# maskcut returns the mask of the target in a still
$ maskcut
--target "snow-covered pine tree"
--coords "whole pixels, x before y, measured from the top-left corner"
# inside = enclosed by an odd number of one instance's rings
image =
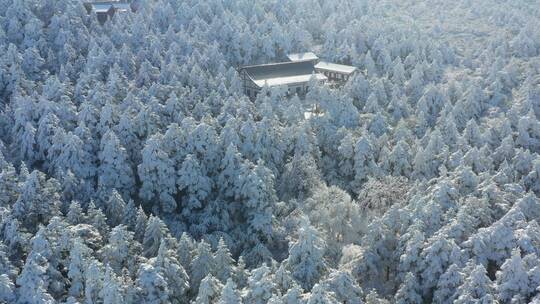
[[[315,228],[312,227],[308,220],[303,218],[299,229],[298,240],[294,241],[290,247],[289,252],[289,256],[284,262],[294,277],[304,289],[309,290],[312,288],[327,271],[327,266],[324,259],[324,251],[326,245],[319,235]]]

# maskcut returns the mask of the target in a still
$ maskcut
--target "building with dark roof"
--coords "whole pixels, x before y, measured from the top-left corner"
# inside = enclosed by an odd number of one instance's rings
[[[243,83],[244,93],[250,98],[254,99],[263,87],[286,87],[290,94],[304,95],[309,88],[309,82],[313,77],[318,81],[326,81],[327,77],[322,74],[316,72],[314,66],[314,62],[310,60],[285,62],[257,65],[247,66],[241,67],[239,71]]]
[[[121,1],[95,1],[93,2],[85,2],[84,5],[87,10],[88,14],[95,13],[99,22],[103,24],[109,19],[113,17],[115,13],[119,12],[123,12],[134,11],[134,9],[129,2]]]
[[[282,86],[287,88],[290,94],[304,95],[309,88],[309,83],[313,76],[318,82],[332,82],[332,86],[338,86],[348,81],[351,76],[358,71],[357,67],[320,61],[318,56],[312,52],[305,52],[303,53],[288,54],[287,57],[289,61],[276,63],[246,66],[240,68],[239,72],[243,85],[244,93],[254,99],[264,86],[275,87]]]

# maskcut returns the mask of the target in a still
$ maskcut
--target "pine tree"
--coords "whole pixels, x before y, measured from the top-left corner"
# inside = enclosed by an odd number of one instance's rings
[[[469,265],[472,269],[468,277],[466,277],[463,284],[459,287],[457,291],[455,303],[469,303],[476,300],[484,301],[490,298],[494,300],[493,297],[494,288],[493,288],[491,280],[487,277],[485,268],[481,265]]]
[[[107,219],[106,217],[101,210],[102,209],[97,208],[92,201],[91,201],[88,206],[87,215],[87,219],[88,223],[92,225],[94,228],[98,230],[103,237],[107,238],[109,234],[109,227],[107,224]]]
[[[160,134],[156,134],[147,140],[146,144],[142,152],[142,162],[138,167],[138,171],[142,184],[139,193],[140,197],[147,201],[154,199],[159,200],[164,211],[172,212],[176,207],[176,203],[173,197],[176,192],[176,182],[174,164],[172,160],[166,152],[160,147],[163,136]]]
[[[134,272],[133,265],[131,265],[130,261],[135,261],[137,252],[134,249],[135,246],[134,241],[134,233],[127,230],[127,227],[123,225],[118,225],[112,229],[109,237],[108,244],[101,249],[101,253],[103,257],[103,261],[117,273],[119,273],[125,267]]]
[[[219,281],[210,274],[209,274],[200,282],[200,286],[198,289],[198,294],[195,300],[194,304],[209,304],[217,302],[220,296],[221,292],[222,286]]]
[[[366,297],[365,302],[367,304],[388,304],[391,303],[383,298],[380,298],[375,289],[372,289],[368,294]]]
[[[177,184],[180,191],[185,191],[187,194],[186,204],[182,207],[182,214],[189,218],[195,211],[203,206],[204,201],[210,193],[212,186],[212,180],[206,176],[197,158],[190,154],[186,156],[178,172]]]
[[[463,276],[459,268],[456,264],[452,264],[440,278],[437,284],[437,286],[434,292],[433,300],[438,303],[445,304],[449,304],[454,302],[455,296],[457,288],[463,283]]]
[[[240,190],[239,197],[243,202],[245,206],[245,216],[247,217],[250,229],[249,233],[264,240],[271,238],[272,233],[273,207],[277,199],[274,186],[274,174],[260,162],[256,165],[246,161],[242,167],[242,171],[240,177]]]
[[[234,304],[241,303],[240,297],[237,290],[236,289],[236,285],[233,281],[233,280],[229,278],[224,286],[219,299],[218,304]]]
[[[14,280],[16,277],[18,273],[18,269],[14,266],[10,260],[9,260],[7,252],[8,247],[2,244],[0,246],[0,273],[6,275],[10,280]]]
[[[221,191],[226,197],[234,197],[238,191],[238,182],[237,178],[239,174],[242,161],[242,158],[236,147],[231,143],[230,143],[221,162],[220,171],[218,178],[218,184]]]
[[[201,281],[204,278],[212,272],[214,268],[214,259],[211,250],[210,245],[203,240],[201,240],[197,246],[195,250],[194,256],[190,266],[190,275],[191,282],[190,286],[193,291],[197,292]]]
[[[287,293],[287,291],[295,286],[298,286],[298,284],[287,269],[284,264],[281,264],[275,272],[273,278],[273,280],[276,286],[278,293],[283,294]]]
[[[17,291],[17,299],[19,303],[42,303],[51,304],[56,303],[54,299],[47,291],[47,283],[46,272],[48,267],[49,267],[47,259],[38,253],[29,256],[26,261],[21,273],[18,277],[16,282],[19,287]]]
[[[104,134],[101,140],[101,146],[99,154],[98,185],[102,189],[106,191],[113,188],[117,190],[122,194],[124,199],[126,199],[133,193],[135,184],[133,173],[126,149],[121,145],[119,140],[114,132],[110,130]]]
[[[151,215],[147,223],[146,229],[144,234],[143,245],[143,252],[144,256],[149,257],[153,257],[157,255],[161,243],[165,238],[169,237],[169,231],[166,225],[162,220],[155,216]]]
[[[70,251],[68,270],[68,277],[70,281],[69,295],[79,299],[82,298],[84,291],[85,277],[85,273],[87,266],[88,261],[93,253],[91,249],[86,246],[80,239],[76,239],[73,243],[72,247]]]
[[[19,186],[18,177],[15,169],[12,164],[6,161],[1,151],[0,152],[0,206],[5,207],[12,206],[17,199],[19,190]]]
[[[82,209],[78,201],[72,201],[70,205],[69,206],[68,212],[66,216],[67,220],[70,224],[75,225],[82,223],[83,223],[84,217]]]
[[[147,263],[140,264],[140,266],[135,284],[137,289],[137,300],[143,303],[157,304],[161,304],[170,303],[169,299],[170,291],[166,281],[164,277],[151,265]]]
[[[100,296],[100,292],[103,287],[103,275],[104,277],[103,269],[103,265],[99,261],[95,260],[90,260],[84,273],[85,280],[84,287],[84,294],[85,302],[90,303],[100,302],[102,300]]]
[[[355,149],[354,162],[354,167],[355,175],[353,183],[354,187],[355,191],[358,191],[361,185],[367,180],[369,176],[375,174],[377,170],[376,165],[373,158],[373,149],[367,138],[363,137],[356,143]]]
[[[114,227],[120,224],[122,220],[122,216],[125,210],[126,205],[119,192],[113,189],[106,203],[106,209],[108,222],[110,226]]]
[[[133,200],[131,199],[130,199],[127,204],[123,211],[122,216],[121,223],[125,225],[132,231],[134,231],[136,225],[137,219],[137,214],[138,210]]]
[[[529,286],[529,279],[521,257],[520,249],[517,248],[512,251],[512,256],[503,263],[500,271],[497,272],[497,286],[499,298],[502,302],[509,302],[514,296],[518,295],[526,298],[532,290],[531,286]]]
[[[270,275],[270,269],[265,265],[264,265],[252,270],[250,275],[248,281],[247,293],[244,299],[246,302],[256,304],[262,304],[266,303],[272,296],[274,292],[275,288],[272,279]]]
[[[422,262],[420,267],[422,271],[420,275],[424,283],[423,286],[424,292],[436,286],[437,282],[441,276],[446,270],[448,266],[459,262],[458,257],[456,256],[460,249],[450,237],[442,232],[429,239],[424,249],[421,254],[421,260]]]
[[[237,264],[235,268],[233,276],[234,280],[240,289],[247,285],[248,277],[248,272],[246,269],[246,267],[243,256],[239,256]]]
[[[140,205],[137,211],[137,215],[134,229],[134,233],[135,239],[139,241],[139,242],[143,242],[146,229],[147,225],[148,219],[144,211]]]
[[[408,177],[412,170],[410,162],[411,162],[410,147],[404,140],[400,140],[394,147],[389,156],[387,162],[384,166],[395,176],[403,176]]]
[[[103,299],[103,304],[119,304],[124,303],[123,293],[121,284],[115,274],[111,267],[107,265],[105,271],[105,275],[103,281],[103,287],[98,295]]]
[[[290,247],[289,252],[289,257],[284,261],[294,278],[298,280],[302,287],[307,290],[311,289],[316,282],[326,273],[327,269],[323,254],[324,254],[325,243],[319,236],[317,231],[309,223],[307,219],[303,219],[300,228],[298,238]]]
[[[29,175],[21,188],[21,192],[13,208],[14,215],[24,223],[28,227],[30,231],[35,231],[36,223],[46,224],[52,217],[59,214],[59,186],[55,179],[47,179],[44,174],[36,170]]]
[[[156,257],[151,259],[150,262],[158,272],[160,272],[165,280],[170,291],[170,295],[169,300],[173,303],[183,303],[189,287],[189,279],[187,274],[176,258],[173,250],[169,249],[166,241],[162,240]]]
[[[233,272],[234,261],[228,248],[223,239],[224,238],[220,238],[216,252],[214,256],[214,269],[213,273],[215,277],[223,283],[225,283],[231,276]]]
[[[326,291],[322,285],[316,284],[311,291],[311,294],[308,301],[307,300],[307,304],[335,304],[339,303],[334,296],[333,292]]]
[[[415,275],[411,273],[407,273],[404,281],[401,285],[395,296],[395,301],[399,304],[413,303],[422,304],[422,298],[418,291],[418,281],[415,276]]]
[[[16,298],[15,295],[15,285],[11,280],[7,274],[4,273],[0,275],[0,301],[2,301],[6,303],[14,302]]]
[[[287,292],[283,297],[283,302],[286,304],[292,304],[305,303],[305,300],[302,293],[302,289],[298,286],[297,285],[295,286],[289,290]]]

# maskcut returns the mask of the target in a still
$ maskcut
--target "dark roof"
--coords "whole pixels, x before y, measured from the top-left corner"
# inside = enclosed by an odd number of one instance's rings
[[[246,71],[253,81],[275,78],[295,76],[302,75],[311,75],[314,71],[314,65],[312,61],[299,61],[295,62],[287,62],[267,64],[248,66],[242,67],[241,69]]]
[[[309,60],[307,61],[286,62],[248,66],[243,67],[239,70],[244,70],[255,84],[262,88],[264,85],[275,86],[302,83],[308,82],[314,74],[316,80],[323,81],[327,78],[322,74],[316,73],[313,61]]]

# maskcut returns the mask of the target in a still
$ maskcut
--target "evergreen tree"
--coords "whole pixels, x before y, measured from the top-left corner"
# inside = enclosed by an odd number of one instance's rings
[[[107,223],[107,219],[106,217],[101,210],[102,209],[97,208],[92,201],[91,201],[88,206],[87,215],[86,217],[89,224],[99,231],[102,236],[106,238],[109,234],[109,227]]]
[[[204,201],[210,193],[212,186],[212,180],[205,175],[199,161],[191,154],[186,156],[178,172],[178,180],[177,178],[178,190],[187,192],[186,203],[182,209],[182,214],[189,218],[195,211],[203,206]]]
[[[233,280],[229,278],[224,286],[219,299],[218,304],[233,304],[240,303],[240,297],[237,290],[236,289],[236,285],[233,281]]]
[[[327,268],[323,255],[324,253],[325,243],[319,236],[317,231],[309,224],[308,220],[303,218],[299,232],[298,240],[293,243],[289,250],[289,256],[284,262],[290,270],[294,278],[298,280],[302,287],[307,290],[310,290],[314,284],[318,282],[322,275],[326,274]]]
[[[67,219],[70,224],[75,225],[79,224],[83,222],[84,218],[83,212],[79,202],[73,200],[69,206],[68,212],[66,215]]]
[[[160,134],[156,134],[147,140],[146,144],[142,152],[142,163],[138,165],[138,173],[142,183],[139,193],[140,197],[147,201],[154,199],[158,199],[164,211],[172,212],[176,207],[176,203],[173,197],[176,193],[176,181],[174,169],[174,164],[167,153],[160,147],[163,136]]]
[[[404,281],[401,285],[395,296],[395,301],[400,304],[409,303],[422,303],[422,298],[418,291],[418,281],[415,276],[415,275],[411,273],[407,273]]]
[[[72,248],[70,252],[68,270],[67,274],[70,281],[69,295],[79,299],[81,299],[84,293],[85,276],[85,272],[87,267],[88,259],[90,259],[92,253],[91,249],[86,246],[80,239],[76,239],[73,243]]]
[[[21,188],[21,193],[18,198],[13,207],[13,212],[16,217],[21,220],[24,225],[32,231],[35,231],[36,223],[46,224],[52,217],[59,214],[59,186],[55,179],[47,179],[44,174],[36,170],[31,173],[26,179]]]
[[[198,290],[198,294],[195,300],[194,304],[209,304],[217,302],[220,296],[221,292],[222,286],[218,280],[214,278],[210,273],[200,282],[200,286]]]
[[[445,303],[453,303],[455,296],[457,288],[463,283],[463,274],[459,272],[459,268],[456,264],[452,264],[440,278],[437,284],[433,299],[438,303],[444,304]]]
[[[353,184],[354,184],[355,189],[359,189],[362,184],[367,181],[368,177],[376,173],[376,165],[374,161],[373,152],[372,147],[367,138],[363,137],[356,143],[355,149],[354,162],[354,167],[355,175]]]
[[[103,281],[103,287],[100,292],[99,296],[103,299],[103,304],[119,304],[124,303],[123,293],[121,284],[115,274],[113,270],[107,264]]]
[[[161,243],[165,238],[169,237],[169,232],[167,227],[162,220],[155,216],[151,215],[148,220],[146,228],[144,235],[143,244],[143,252],[144,256],[149,257],[153,257],[157,255]]]
[[[6,303],[14,302],[16,298],[15,295],[15,285],[11,280],[7,274],[4,273],[0,275],[0,301],[2,301]]]
[[[211,252],[211,249],[208,243],[203,240],[201,240],[197,246],[193,259],[190,266],[191,271],[190,272],[191,276],[190,277],[191,281],[190,285],[193,291],[197,291],[201,280],[208,276],[214,268],[214,258]]]
[[[512,251],[512,256],[503,263],[500,271],[497,272],[497,286],[499,298],[502,302],[509,302],[514,296],[519,295],[526,298],[533,289],[529,286],[529,279],[521,257],[520,249],[517,248]]]
[[[17,299],[18,303],[45,303],[50,304],[55,303],[54,299],[47,291],[48,284],[46,276],[46,271],[49,266],[46,258],[37,253],[28,257],[20,274],[17,279],[17,285],[20,286],[17,290]]]
[[[139,242],[143,242],[146,229],[148,221],[148,219],[143,209],[139,206],[137,210],[136,223],[135,221],[134,233],[135,239],[139,241]]]
[[[220,238],[216,252],[214,256],[214,276],[224,284],[231,276],[233,272],[234,261],[228,248],[223,239],[224,238]]]
[[[124,199],[127,199],[133,192],[135,184],[133,173],[126,149],[121,145],[119,140],[114,132],[109,130],[108,132],[104,134],[101,140],[101,146],[99,155],[98,186],[105,191],[108,191],[113,188],[117,190],[122,194]]]
[[[136,244],[134,244],[134,233],[127,230],[127,227],[123,225],[118,225],[111,230],[109,237],[108,244],[103,247],[101,251],[104,263],[118,273],[125,267],[134,272],[135,272],[133,263],[136,259],[137,250],[135,250]]]
[[[126,205],[124,201],[121,196],[116,189],[113,189],[106,204],[107,217],[109,224],[113,227],[119,225],[122,221],[122,216],[126,208]]]
[[[274,292],[275,288],[270,275],[270,269],[265,265],[264,265],[252,270],[250,275],[248,281],[247,293],[244,300],[250,303],[259,304],[267,303],[272,296]]]
[[[165,280],[170,291],[170,295],[169,300],[173,303],[183,303],[189,286],[189,279],[187,274],[174,255],[174,251],[168,248],[165,240],[162,240],[156,257],[151,259],[150,262],[158,272],[160,272]]]
[[[307,300],[307,304],[335,304],[340,303],[335,298],[333,294],[333,292],[329,292],[325,290],[323,286],[316,284],[311,291],[311,294],[308,301]]]
[[[481,265],[469,265],[472,269],[468,277],[465,278],[464,282],[457,290],[456,299],[453,303],[469,303],[472,301],[486,301],[489,299],[493,299],[490,301],[494,301],[493,295],[494,289],[490,280],[487,276],[485,268]]]
[[[104,273],[103,272],[103,265],[99,261],[95,260],[90,260],[84,273],[85,280],[84,287],[84,296],[85,302],[90,303],[100,302],[102,299],[100,295],[100,291],[102,290],[103,286]]]
[[[170,291],[166,281],[164,277],[151,265],[147,263],[140,264],[140,266],[135,284],[137,289],[137,300],[144,303],[161,304],[169,303],[169,299]]]

